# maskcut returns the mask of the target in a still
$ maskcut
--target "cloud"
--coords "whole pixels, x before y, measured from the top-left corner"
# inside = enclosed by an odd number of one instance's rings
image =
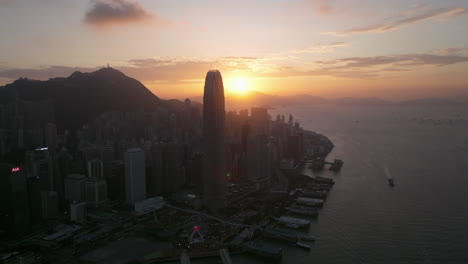
[[[0,0],[0,8],[6,7],[7,6],[13,2],[13,0]]]
[[[426,54],[401,54],[385,56],[361,57],[349,57],[339,58],[322,61],[315,61],[302,65],[288,65],[290,60],[286,58],[263,57],[160,57],[128,60],[121,65],[114,67],[129,76],[149,85],[157,86],[161,84],[167,85],[196,83],[203,79],[208,69],[218,69],[222,72],[224,77],[247,77],[266,78],[273,77],[277,78],[303,76],[326,76],[357,79],[376,78],[386,73],[396,73],[404,71],[409,72],[425,66],[443,67],[449,65],[468,62],[468,56],[456,54],[438,54],[428,53]],[[94,71],[98,68],[79,68],[60,66],[43,67],[36,69],[24,69],[0,67],[0,78],[11,81],[20,77],[27,77],[33,79],[45,80],[49,78],[58,76],[65,77],[78,70],[84,72]]]
[[[428,20],[433,20],[437,19],[444,20],[448,20],[458,16],[460,16],[468,14],[468,9],[461,7],[452,8],[448,9],[434,9],[426,11],[422,13],[415,14],[415,11],[419,11],[425,7],[419,6],[416,8],[412,8],[410,12],[402,12],[389,18],[385,19],[385,22],[377,24],[360,27],[357,27],[342,31],[334,32],[327,32],[326,34],[338,36],[343,36],[356,34],[369,33],[380,33],[392,31],[397,30],[404,26]]]
[[[443,54],[467,54],[468,52],[468,45],[467,47],[463,47],[449,48],[439,50],[436,52]]]
[[[127,24],[143,22],[152,20],[157,18],[156,14],[153,14],[144,9],[139,3],[128,0],[92,0],[92,7],[86,12],[84,20],[88,25],[102,27],[114,25],[119,24]]]
[[[334,10],[329,1],[327,0],[307,0],[308,3],[311,4],[316,12],[322,14],[330,14],[334,12]]]
[[[335,43],[321,44],[315,44],[302,49],[294,50],[290,51],[290,53],[322,53],[331,52],[335,47],[339,47],[348,46],[349,44],[345,42],[333,42]]]

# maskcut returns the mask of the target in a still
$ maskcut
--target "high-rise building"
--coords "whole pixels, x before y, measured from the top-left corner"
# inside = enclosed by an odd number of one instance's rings
[[[151,150],[151,173],[150,182],[148,182],[150,192],[154,196],[164,193],[170,193],[178,190],[185,184],[184,169],[181,159],[182,150],[179,144],[160,142],[152,145]]]
[[[53,153],[55,153],[57,146],[57,129],[55,124],[53,123],[47,123],[45,126],[45,143],[49,150],[50,151]]]
[[[87,204],[91,206],[98,207],[107,200],[107,186],[106,181],[102,179],[92,178],[88,178],[86,182],[86,198]]]
[[[146,199],[146,178],[145,171],[146,173],[145,162],[145,155],[144,151],[140,148],[134,148],[126,150],[124,158],[125,162],[125,177],[126,199],[127,204],[133,206],[135,202]]]
[[[91,178],[97,179],[101,179],[104,177],[103,174],[103,164],[102,160],[96,159],[92,159],[94,160],[89,160],[87,164],[88,173],[88,177]]]
[[[13,165],[5,163],[0,163],[0,174],[2,177],[2,181],[0,184],[0,229],[14,234],[28,232],[30,225],[30,213],[29,208],[30,208],[28,196],[26,173],[24,172],[22,167],[17,167]]]
[[[69,201],[84,201],[86,198],[86,179],[85,175],[79,174],[69,174],[64,180],[64,198]]]
[[[203,164],[204,168],[203,177],[204,202],[206,207],[211,210],[216,210],[225,207],[225,190],[226,180],[225,157],[225,107],[224,88],[221,74],[216,69],[207,73],[204,87],[203,116],[203,133],[204,155]]]
[[[253,135],[262,134],[269,135],[269,124],[270,118],[268,114],[268,110],[266,108],[260,107],[253,107],[255,108],[251,108],[251,118],[250,116],[251,134]]]
[[[254,136],[249,139],[247,149],[247,173],[249,181],[256,182],[262,182],[263,187],[267,187],[268,184],[271,177],[271,154],[268,140],[266,135],[259,134]]]
[[[47,220],[56,218],[58,215],[58,196],[57,192],[52,191],[42,190],[41,193],[41,199],[42,215],[43,219],[47,219]]]
[[[106,179],[108,190],[108,198],[112,200],[126,201],[125,172],[125,163],[121,160],[117,160],[112,162],[112,169],[110,175]]]
[[[37,179],[41,189],[48,190],[54,190],[53,160],[49,154],[49,150],[45,148],[41,148],[34,151],[28,151],[26,154],[26,162],[27,168],[26,166],[27,174],[28,178],[32,177]]]
[[[87,212],[86,207],[86,202],[74,202],[70,204],[70,220],[79,223],[85,223],[86,221]]]

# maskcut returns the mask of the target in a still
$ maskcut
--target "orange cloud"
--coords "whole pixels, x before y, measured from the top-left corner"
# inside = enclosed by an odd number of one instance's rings
[[[441,19],[446,20],[451,19],[455,17],[464,15],[468,14],[468,9],[461,7],[455,7],[457,8],[445,9],[435,9],[427,11],[423,13],[417,14],[411,14],[414,12],[403,12],[396,16],[391,17],[386,19],[383,23],[360,27],[357,27],[342,31],[334,32],[327,32],[326,34],[338,36],[343,36],[356,34],[369,33],[380,33],[392,31],[397,30],[404,26],[427,20]],[[395,20],[395,18],[399,18]]]
[[[157,15],[149,12],[141,5],[139,3],[128,0],[92,0],[92,6],[85,15],[84,22],[91,26],[104,27],[120,24],[128,24],[146,22],[153,20],[158,19]]]
[[[334,47],[341,47],[349,45],[348,43],[344,42],[333,42],[335,43],[321,44],[315,44],[302,49],[300,49],[289,51],[292,53],[324,53],[332,51]]]
[[[311,5],[315,12],[321,14],[328,15],[336,12],[336,11],[331,4],[329,0],[304,0],[307,4]]]
[[[457,54],[400,54],[385,56],[363,57],[348,57],[319,61],[314,61],[304,67],[292,66],[287,66],[288,58],[282,61],[273,61],[268,57],[219,57],[215,58],[181,57],[161,57],[142,59],[136,59],[128,61],[123,65],[114,67],[128,75],[145,83],[172,84],[170,85],[195,83],[200,82],[208,69],[215,68],[221,70],[226,77],[232,77],[241,76],[247,78],[274,78],[304,76],[326,76],[357,79],[375,78],[387,73],[404,71],[408,72],[419,69],[418,67],[433,66],[439,67],[468,62],[468,56]],[[44,80],[53,77],[65,77],[78,70],[86,72],[96,70],[96,68],[77,68],[62,66],[57,66],[28,69],[8,68],[0,66],[0,78],[7,80],[13,80],[20,77],[25,77]],[[449,52],[455,52],[460,48],[447,48]]]

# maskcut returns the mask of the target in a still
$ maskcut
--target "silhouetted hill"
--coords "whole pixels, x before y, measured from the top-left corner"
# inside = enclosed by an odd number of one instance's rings
[[[159,107],[176,107],[183,104],[181,101],[173,102],[164,102],[147,89],[143,84],[136,80],[125,75],[121,72],[112,68],[103,68],[97,71],[87,73],[75,72],[66,78],[53,78],[46,81],[41,81],[31,80],[24,78],[19,79],[12,83],[0,88],[0,103],[6,103],[15,100],[17,93],[20,99],[33,101],[40,100],[50,100],[53,102],[56,121],[59,128],[74,129],[78,128],[87,122],[93,119],[101,113],[108,111],[136,111],[140,110],[149,111],[155,110]]]

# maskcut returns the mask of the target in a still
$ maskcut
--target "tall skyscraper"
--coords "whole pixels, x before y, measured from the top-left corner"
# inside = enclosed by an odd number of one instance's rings
[[[175,143],[166,143],[160,142],[152,145],[151,150],[151,176],[148,185],[152,195],[155,196],[164,193],[169,193],[180,190],[184,184],[185,180],[183,171],[184,167],[181,161],[181,146]]]
[[[248,179],[252,182],[258,183],[264,187],[268,187],[271,176],[271,156],[269,144],[267,136],[259,134],[251,137],[248,141],[247,152],[247,162],[248,166],[247,171]]]
[[[89,178],[100,179],[104,178],[103,173],[104,175],[103,168],[103,164],[102,160],[97,159],[93,159],[93,160],[88,161],[87,166],[88,172],[88,176]]]
[[[57,146],[57,129],[55,124],[53,123],[47,123],[45,126],[45,142],[50,152],[55,153]]]
[[[87,204],[92,205],[90,206],[98,207],[102,204],[107,200],[107,184],[105,180],[103,179],[92,178],[88,178],[86,182],[86,198]]]
[[[58,196],[57,192],[52,191],[42,190],[41,193],[41,201],[42,215],[43,219],[44,219],[48,220],[57,218],[58,214],[58,205],[59,201],[58,200]]]
[[[226,180],[225,157],[225,109],[224,88],[221,73],[215,69],[207,73],[204,87],[203,116],[203,137],[204,151],[203,168],[204,202],[206,207],[211,210],[216,210],[225,207],[225,190]]]
[[[27,182],[26,173],[24,172],[22,167],[17,167],[10,164],[0,162],[0,173],[1,177],[0,190],[0,228],[8,233],[17,234],[28,231],[30,226],[30,207],[28,197]]]
[[[146,186],[145,163],[145,155],[144,151],[140,148],[135,148],[129,149],[125,152],[125,177],[126,199],[127,204],[133,206],[135,202],[146,199]]]
[[[268,110],[266,108],[260,107],[254,107],[252,108],[251,109],[251,118],[250,116],[251,124],[251,135],[255,135],[260,134],[269,135],[269,122],[270,118],[268,114]]]
[[[70,204],[70,220],[76,222],[81,223],[85,223],[86,221],[86,212],[87,214],[86,206],[86,202],[74,202]]]

